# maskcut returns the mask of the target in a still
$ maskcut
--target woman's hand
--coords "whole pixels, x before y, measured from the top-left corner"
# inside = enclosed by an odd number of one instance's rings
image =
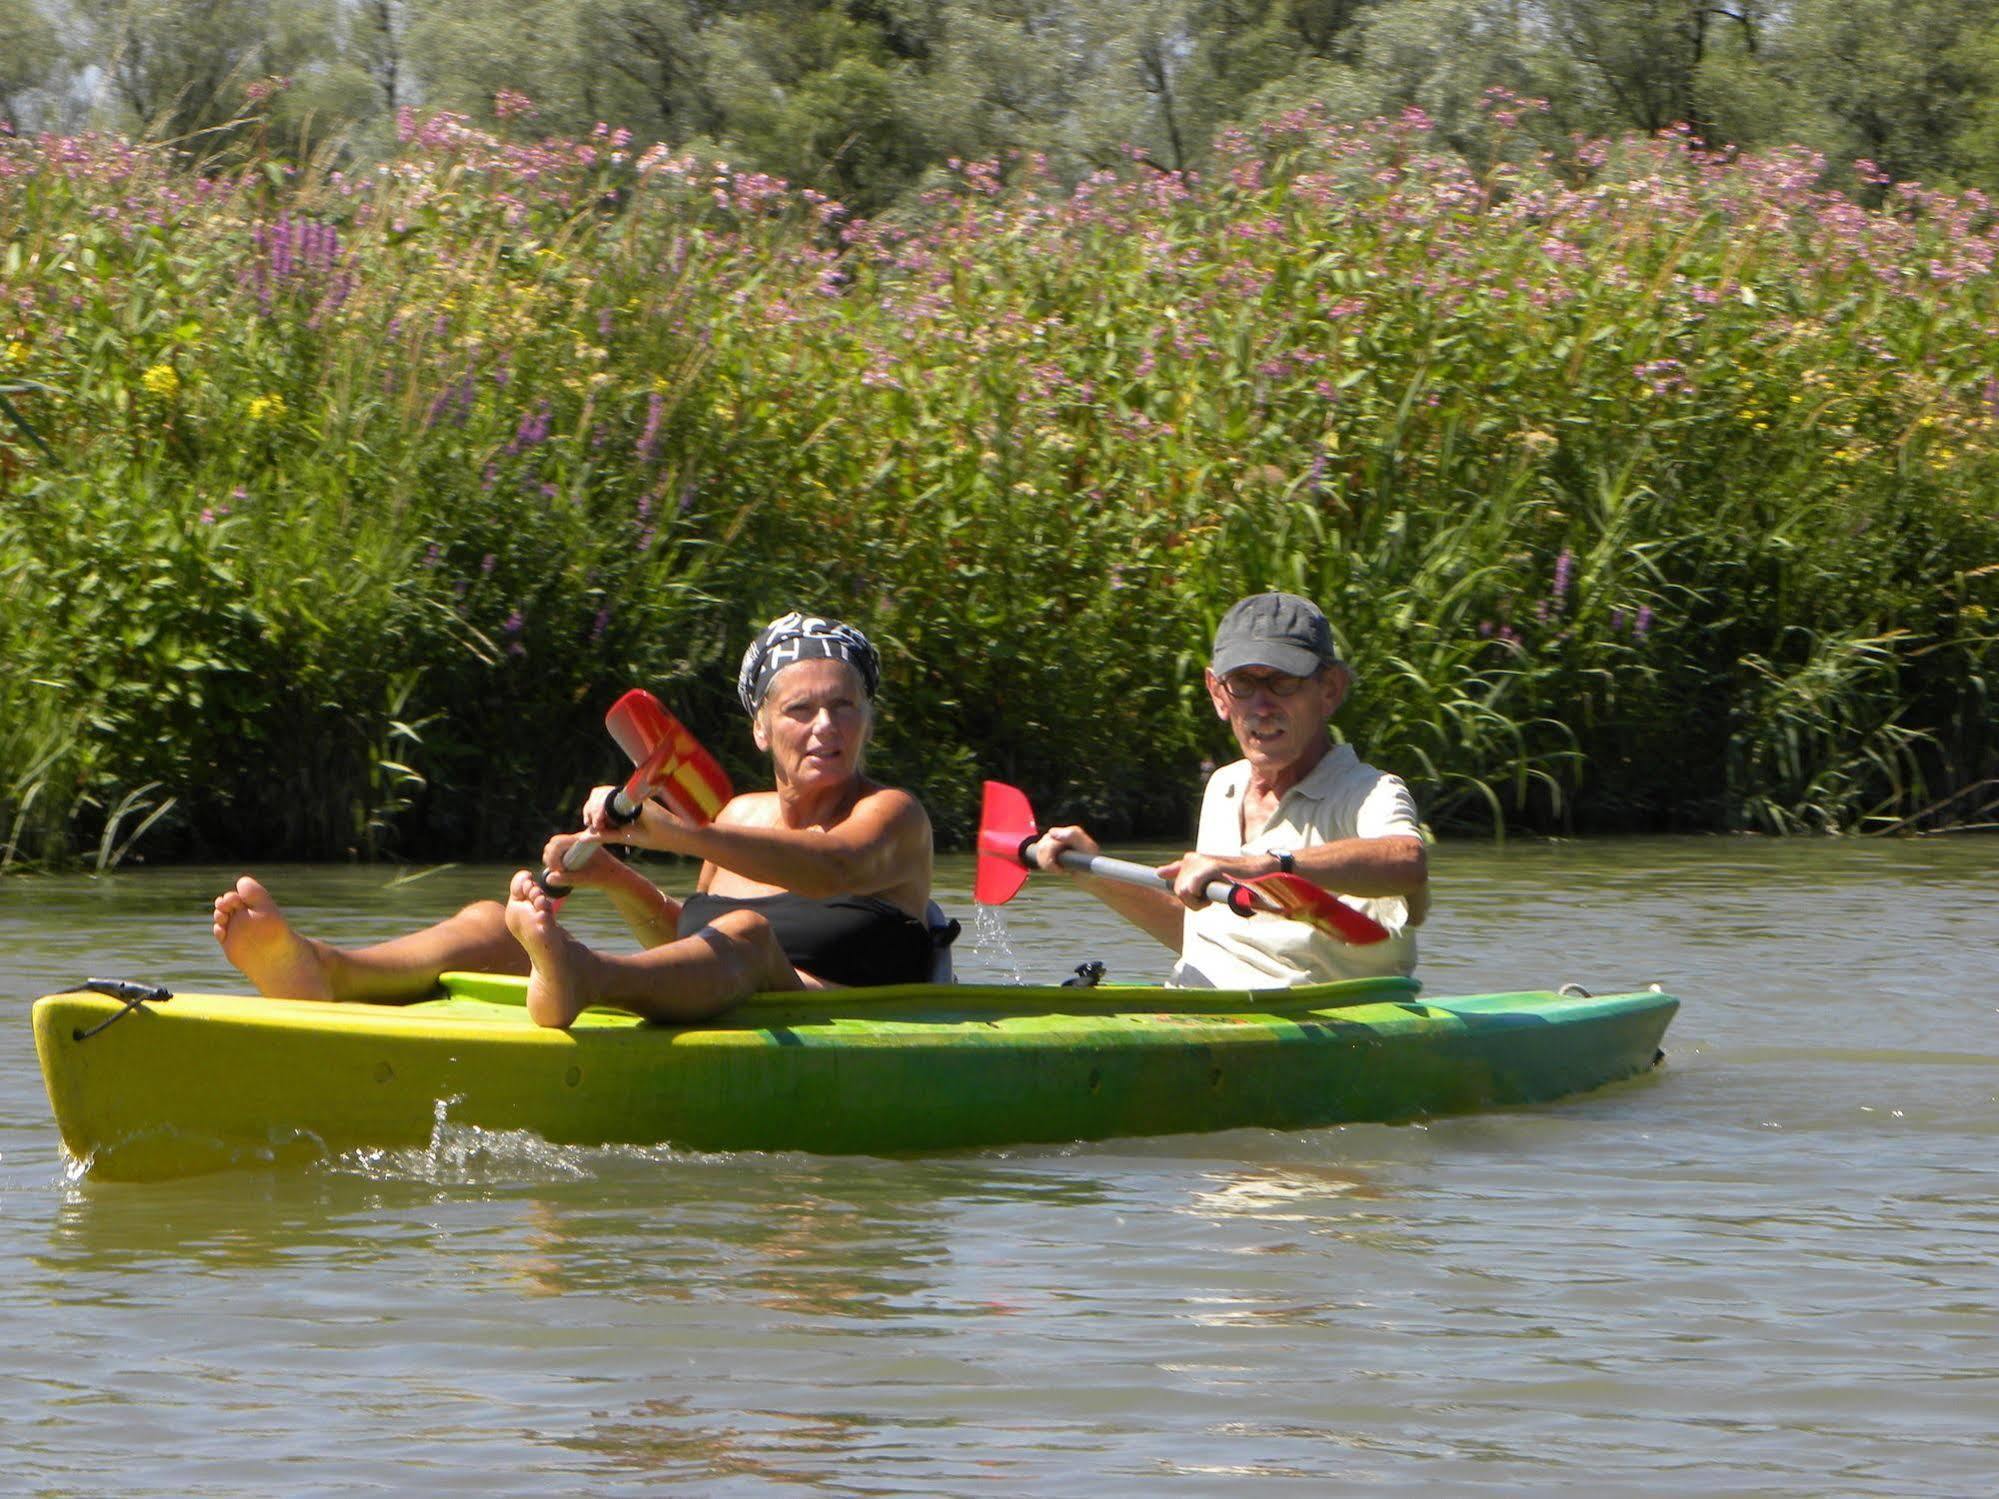
[[[631,824],[620,824],[610,816],[611,799],[623,789],[617,786],[605,785],[596,787],[589,794],[583,807],[582,820],[585,830],[604,841],[625,842],[625,830]]]
[[[611,799],[621,789],[613,785],[594,788],[586,801],[583,814],[584,828],[605,842],[675,853],[685,852],[675,835],[693,827],[688,821],[655,799],[649,798],[641,803],[639,816],[631,822],[619,824],[610,814]]]
[[[543,869],[562,876],[565,882],[574,887],[601,887],[608,883],[620,866],[615,858],[600,847],[577,869],[565,871],[562,860],[579,840],[597,835],[582,833],[565,833],[552,836],[545,845],[543,853]]]

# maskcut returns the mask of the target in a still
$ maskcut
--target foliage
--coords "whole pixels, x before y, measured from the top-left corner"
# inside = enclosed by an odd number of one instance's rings
[[[1756,149],[1797,142],[1825,154],[1840,174],[1861,157],[1899,180],[1999,191],[1999,26],[1985,0],[1286,0],[738,0],[524,0],[508,6],[452,0],[0,0],[0,120],[22,128],[115,128],[212,145],[254,130],[299,162],[330,142],[361,162],[391,153],[395,111],[416,101],[497,123],[530,86],[546,131],[581,136],[600,120],[624,121],[641,148],[656,142],[811,186],[871,215],[910,205],[948,161],[1039,154],[1065,183],[1119,161],[1127,147],[1167,171],[1206,170],[1222,134],[1309,105],[1350,123],[1420,107],[1454,149],[1475,155],[1486,88],[1548,99],[1547,141],[1687,126],[1706,143]]]
[[[1539,147],[1540,105],[1495,92],[1480,101],[1475,169],[1418,116],[1352,127],[1307,110],[1225,138],[1207,179],[1133,163],[1068,188],[1036,161],[963,165],[915,211],[870,222],[815,190],[594,134],[526,141],[404,112],[400,153],[382,172],[293,171],[254,151],[191,171],[161,149],[58,136],[0,147],[1,350],[19,411],[56,453],[0,428],[1,823],[21,856],[117,847],[170,797],[149,849],[262,855],[525,852],[608,764],[596,715],[622,686],[661,689],[746,782],[758,776],[730,689],[731,655],[760,621],[794,605],[854,616],[887,654],[878,770],[926,796],[946,837],[964,833],[978,776],[997,773],[1108,832],[1182,830],[1199,760],[1229,752],[1199,687],[1208,631],[1243,590],[1300,588],[1332,612],[1361,683],[1339,723],[1371,759],[1405,773],[1440,826],[1854,828],[1974,816],[1999,754],[1989,690],[1999,578],[1995,227],[1984,199],[1894,187],[1874,210],[1822,184],[1822,163],[1798,151],[1737,159],[1678,137]]]

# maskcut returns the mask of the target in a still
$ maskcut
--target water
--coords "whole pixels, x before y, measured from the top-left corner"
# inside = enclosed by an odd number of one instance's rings
[[[1,1493],[85,1495],[951,1493],[1520,1493],[1984,1496],[1999,1487],[1999,842],[1960,839],[1907,844],[1670,840],[1443,849],[1422,974],[1433,994],[1577,982],[1599,991],[1660,981],[1686,1002],[1651,1078],[1545,1108],[1430,1123],[1027,1148],[906,1161],[553,1149],[535,1141],[444,1132],[430,1150],[136,1188],[67,1176],[33,1059],[27,1000],[91,972],[224,985],[200,912],[222,872],[187,870],[0,885],[0,1342]],[[449,870],[394,888],[382,872],[306,869],[272,877],[309,930],[360,939],[498,888],[497,870]],[[1100,957],[1117,977],[1158,976],[1166,955],[1065,884],[1035,882],[1005,913],[1020,968],[1043,980]],[[969,917],[969,864],[948,863],[942,898]],[[966,977],[1007,973],[1006,955],[961,952]]]

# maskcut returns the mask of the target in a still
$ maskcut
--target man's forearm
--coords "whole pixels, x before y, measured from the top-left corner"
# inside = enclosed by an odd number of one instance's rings
[[[1427,855],[1422,840],[1412,835],[1376,838],[1349,838],[1293,850],[1293,872],[1330,891],[1367,898],[1420,896],[1427,886]],[[1218,869],[1240,879],[1250,879],[1280,871],[1276,854],[1249,853],[1217,859]]]
[[[1177,953],[1180,949],[1186,908],[1168,891],[1107,880],[1080,873],[1073,877],[1077,883],[1119,914]]]

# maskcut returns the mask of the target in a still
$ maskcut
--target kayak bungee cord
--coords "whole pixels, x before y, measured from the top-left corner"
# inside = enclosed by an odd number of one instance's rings
[[[130,980],[90,978],[77,986],[75,992],[93,992],[122,1001],[121,1008],[86,1030],[73,1030],[72,1039],[77,1042],[88,1040],[149,1002],[163,1002],[173,998],[172,992],[163,985],[149,985]]]

